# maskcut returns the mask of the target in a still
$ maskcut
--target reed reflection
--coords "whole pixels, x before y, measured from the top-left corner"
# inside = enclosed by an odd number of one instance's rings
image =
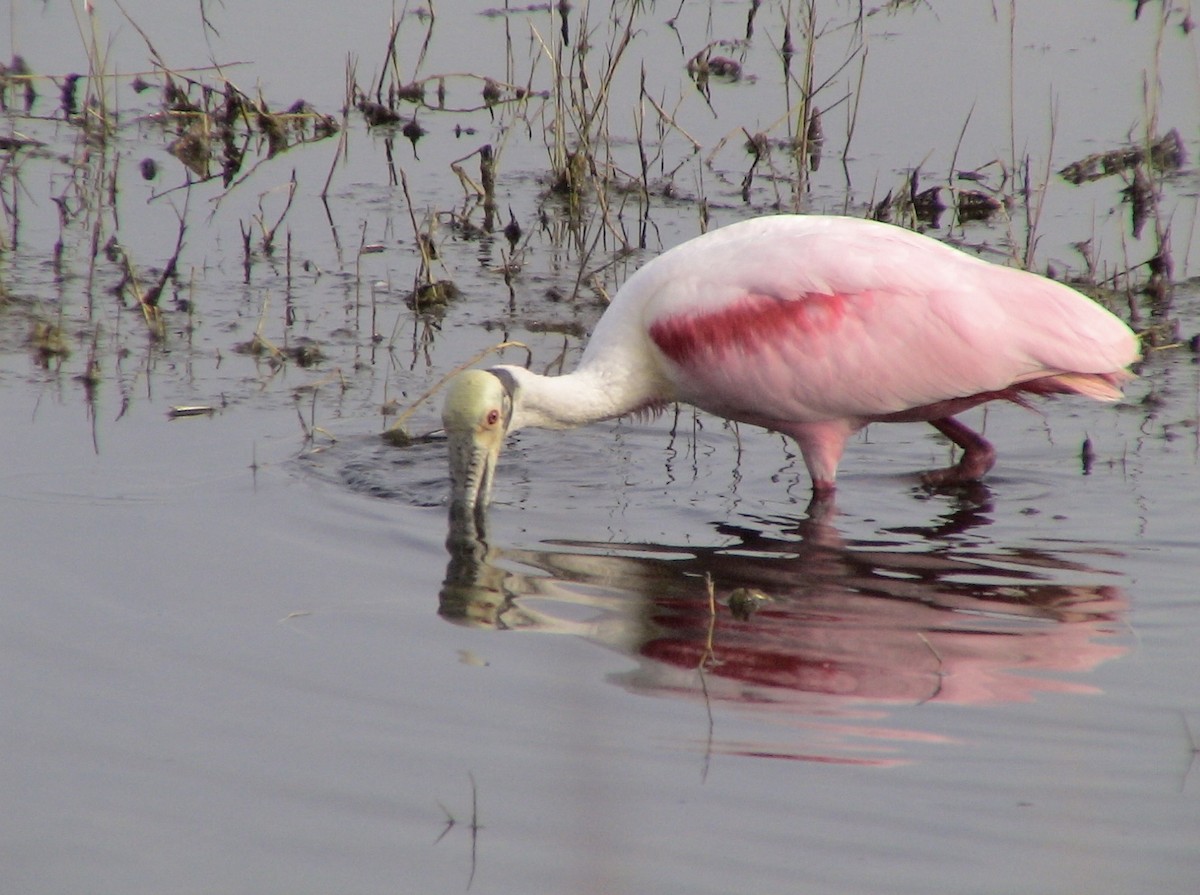
[[[986,489],[979,489],[927,526],[886,530],[868,540],[848,539],[839,531],[832,506],[793,520],[748,518],[715,526],[724,543],[708,547],[637,543],[545,542],[543,550],[497,547],[460,529],[448,539],[451,555],[438,612],[453,622],[503,629],[575,634],[629,655],[638,666],[611,679],[636,693],[692,698],[785,716],[793,722],[809,718],[878,718],[901,706],[933,702],[978,705],[1028,700],[1046,692],[1096,692],[1077,675],[1123,653],[1125,597],[1113,573],[1091,565],[1102,557],[1081,545],[1004,548],[982,536],[980,529],[990,521]],[[872,735],[906,739],[912,732],[876,731]]]

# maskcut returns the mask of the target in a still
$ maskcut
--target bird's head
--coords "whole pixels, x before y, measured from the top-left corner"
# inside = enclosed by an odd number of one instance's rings
[[[448,438],[451,485],[451,510],[466,516],[481,514],[490,499],[495,467],[513,417],[513,400],[511,388],[502,376],[488,370],[468,370],[458,375],[451,381],[443,407],[443,425]]]

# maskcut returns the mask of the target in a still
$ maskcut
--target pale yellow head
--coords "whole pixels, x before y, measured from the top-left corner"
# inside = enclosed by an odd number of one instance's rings
[[[486,370],[468,370],[455,377],[450,383],[443,407],[443,425],[448,438],[452,511],[480,513],[490,500],[495,467],[512,419],[512,398],[500,377]]]

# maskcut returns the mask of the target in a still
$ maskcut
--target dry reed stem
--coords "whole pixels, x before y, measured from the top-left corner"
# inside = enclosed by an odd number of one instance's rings
[[[343,105],[342,124],[339,133],[339,137],[326,179],[319,196],[328,209],[328,199],[329,191],[338,163],[348,154],[349,132],[349,111],[353,105],[353,90],[355,67],[347,54],[346,67],[346,89]]]
[[[277,191],[281,187],[274,187],[261,193],[258,198],[259,214],[253,217],[262,232],[262,249],[267,254],[272,254],[274,246],[274,239],[278,228],[283,222],[292,206],[298,187],[295,168],[293,168],[287,187],[288,193],[284,207],[274,225],[268,228],[265,224],[266,213],[262,203],[266,196]]]

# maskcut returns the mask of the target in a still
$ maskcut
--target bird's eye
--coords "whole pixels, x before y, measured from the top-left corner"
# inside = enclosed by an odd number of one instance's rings
[[[487,413],[486,420],[488,426],[494,426],[499,422],[500,416],[500,412],[496,409],[492,409]]]

